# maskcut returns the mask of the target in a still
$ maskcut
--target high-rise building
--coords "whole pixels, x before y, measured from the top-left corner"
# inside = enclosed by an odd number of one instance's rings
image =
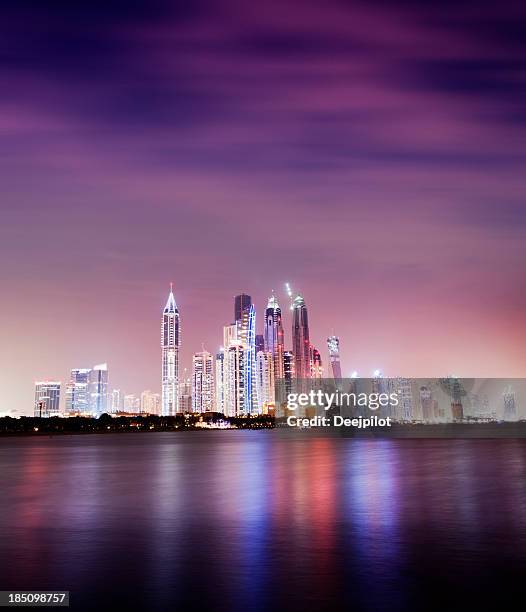
[[[251,410],[247,406],[245,388],[246,377],[245,372],[246,359],[245,354],[245,345],[241,340],[233,339],[225,350],[225,369],[226,373],[225,398],[225,412],[226,416],[242,416],[247,414]]]
[[[220,350],[216,355],[215,368],[215,410],[220,413],[225,414],[226,406],[226,382],[225,359],[225,352],[222,346]]]
[[[327,338],[327,342],[329,354],[329,359],[331,370],[332,375],[334,379],[341,379],[342,377],[340,360],[339,343],[339,337],[334,335]]]
[[[179,410],[178,394],[179,380],[179,353],[181,345],[181,335],[180,316],[173,293],[172,285],[171,285],[168,299],[162,315],[161,336],[162,364],[162,415],[165,416],[175,415]]]
[[[294,354],[290,351],[284,351],[284,373],[285,389],[285,393],[288,394],[292,392],[293,382],[296,377],[295,370],[295,365]]]
[[[179,384],[179,412],[183,414],[187,414],[192,412],[192,379],[183,374],[183,378]],[[186,374],[186,369],[184,371]]]
[[[88,387],[89,393],[89,411],[93,416],[98,417],[102,414],[108,412],[108,367],[106,363],[102,363],[94,366],[89,373],[89,383]]]
[[[323,376],[323,372],[321,356],[320,352],[313,346],[311,344],[310,349],[310,377],[316,379],[321,379]]]
[[[37,381],[35,384],[35,391],[34,414],[35,417],[45,417],[58,416],[60,413],[60,396],[61,382],[57,381]]]
[[[214,380],[213,357],[208,351],[202,351],[193,355],[192,386],[192,412],[197,413],[202,413],[214,410]]]
[[[160,413],[160,395],[149,390],[146,390],[141,393],[140,404],[140,412],[144,414],[159,415]]]
[[[273,353],[263,351],[259,351],[256,356],[256,367],[257,389],[258,407],[257,412],[260,414],[268,414],[269,409],[275,408],[275,392],[274,369]]]
[[[518,414],[516,402],[516,396],[510,384],[506,389],[503,394],[503,403],[504,407],[503,414],[503,419],[506,421],[516,421],[518,417]]]
[[[255,345],[255,330],[256,320],[255,307],[251,303],[248,313],[246,328],[243,329],[242,335],[244,343],[245,353],[245,408],[247,413],[257,412],[256,358]]]
[[[255,348],[256,356],[258,352],[263,351],[265,350],[264,335],[262,334],[256,334],[255,339]]]
[[[120,411],[121,409],[121,393],[120,389],[113,389],[111,395],[111,411],[112,413],[116,413]]]
[[[134,394],[129,394],[124,396],[123,403],[124,407],[124,411],[130,413],[135,414],[139,414],[141,410],[141,400]]]
[[[91,369],[79,368],[71,369],[70,380],[66,386],[66,413],[71,415],[74,414],[86,414],[90,412],[90,405],[89,386]]]
[[[283,361],[284,345],[284,333],[283,329],[281,309],[275,296],[273,294],[268,301],[265,313],[264,333],[265,351],[269,352],[273,355],[274,378],[279,379],[284,378],[284,365]]]
[[[240,323],[243,317],[243,313],[248,312],[252,303],[250,295],[244,294],[240,294],[235,297],[234,310],[234,321]]]
[[[293,314],[292,335],[293,351],[295,363],[295,373],[296,379],[306,379],[310,378],[310,341],[309,336],[308,313],[304,298],[299,294],[294,300],[292,306]]]

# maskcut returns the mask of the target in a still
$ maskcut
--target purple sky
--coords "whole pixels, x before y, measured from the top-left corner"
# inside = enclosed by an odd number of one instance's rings
[[[109,361],[111,385],[130,393],[159,388],[160,313],[172,280],[182,318],[185,367],[203,342],[214,353],[221,342],[221,327],[232,319],[234,294],[243,291],[253,294],[259,316],[273,287],[285,308],[284,281],[302,291],[309,307],[313,337],[325,358],[325,337],[333,332],[341,336],[344,373],[356,369],[365,375],[377,366],[392,375],[526,376],[526,166],[526,7],[509,2],[378,2],[238,2],[146,2],[83,3],[7,1],[0,24],[0,177],[2,214],[0,228],[1,319],[0,326],[1,411],[32,412],[33,380],[46,376],[66,381],[69,369]]]

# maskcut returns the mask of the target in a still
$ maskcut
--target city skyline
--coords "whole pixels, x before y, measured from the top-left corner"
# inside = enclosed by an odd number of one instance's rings
[[[325,339],[336,332],[341,338],[341,366],[368,372],[377,367],[415,377],[452,371],[469,376],[526,376],[525,207],[526,143],[523,107],[524,5],[457,2],[446,10],[434,4],[399,1],[371,6],[363,2],[266,3],[262,8],[227,0],[195,6],[155,2],[121,11],[99,3],[62,3],[55,9],[33,2],[30,12],[16,2],[6,7],[0,27],[5,47],[2,57],[3,100],[0,105],[2,210],[0,233],[0,343],[1,411],[25,411],[32,402],[32,382],[39,377],[64,376],[73,363],[84,367],[107,360],[117,386],[132,391],[138,379],[149,389],[158,384],[158,323],[152,315],[165,301],[166,281],[174,280],[178,306],[185,317],[182,364],[204,343],[215,355],[218,325],[232,317],[231,297],[245,290],[262,314],[272,288],[281,300],[282,282],[289,281],[306,296],[311,310],[313,344],[325,355]]]
[[[292,291],[288,283],[284,283],[281,300],[277,298],[275,289],[271,290],[266,307],[260,314],[259,323],[255,329],[256,335],[266,337],[266,341],[272,343],[278,332],[269,333],[269,313],[273,313],[273,317],[275,321],[275,310],[279,311],[279,327],[282,341],[284,335],[283,353],[293,355],[295,330],[299,329],[296,320],[298,304],[300,309],[306,308],[306,302],[301,294]],[[112,382],[111,375],[108,383],[107,363],[85,369],[77,366],[68,369],[72,377],[74,372],[84,373],[88,376],[101,368],[106,370],[105,388],[107,389],[107,410],[92,409],[93,414],[99,414],[105,411],[111,412],[113,401],[112,396],[114,392],[118,392],[120,399],[120,409],[126,412],[126,398],[133,398],[137,407],[142,407],[141,397],[146,393],[152,393],[162,398],[162,374],[157,386],[153,384],[140,384],[136,382],[132,389]],[[323,377],[328,378],[334,377],[334,372],[331,361],[331,342],[333,346],[336,338],[338,349],[338,360],[343,377],[370,376],[383,375],[384,368],[378,368],[380,360],[376,360],[373,367],[368,370],[362,369],[356,370],[357,364],[353,362],[352,367],[345,367],[344,363],[343,370],[339,360],[340,348],[340,336],[331,335],[321,345],[321,353],[310,343],[311,350],[310,357],[311,363],[313,358],[312,349],[316,354],[316,359],[321,358],[323,365]],[[61,412],[68,412],[68,395],[71,391],[72,378],[48,375],[41,378],[44,383],[48,381],[59,381],[62,385],[60,404]],[[190,355],[189,363],[184,362],[178,381],[179,386],[184,381],[181,375],[188,374],[188,381],[192,381],[192,363],[196,354],[207,353],[206,345],[203,341],[201,345],[202,351],[193,350],[193,347],[186,347],[183,342],[183,354]],[[171,283],[166,304],[161,310],[162,314],[161,332],[165,329],[165,319],[167,312],[177,313],[178,328],[180,333],[180,323],[179,310],[173,292],[173,283]],[[254,304],[250,295],[244,293],[231,296],[231,307],[234,306],[234,314],[239,310],[238,298],[248,298],[245,310],[239,312],[246,312],[247,320],[250,309],[254,310]],[[229,329],[234,323],[243,328],[243,318],[227,324],[219,325],[217,348],[221,348],[225,341],[225,336],[221,337],[221,329]],[[33,414],[34,406],[24,411],[12,412],[12,416]],[[388,371],[388,376],[405,376],[404,372]],[[211,348],[210,353],[213,357],[215,370],[217,359],[216,351]],[[274,369],[276,368],[285,375],[285,367],[283,362],[283,366],[274,364]],[[451,374],[450,370],[441,372],[436,376],[447,376]],[[315,337],[323,337],[323,333],[316,329]],[[294,378],[299,377],[293,360]],[[312,327],[307,324],[307,335],[312,334]],[[289,326],[288,333],[282,329],[285,324]],[[276,348],[278,352],[282,350],[281,343]],[[165,352],[161,349],[161,363]],[[33,398],[36,388],[32,387]],[[301,342],[303,338],[302,332],[299,337]],[[178,409],[169,413],[176,414]],[[307,317],[311,317],[311,308]],[[214,372],[214,380],[218,373]],[[256,334],[261,330],[263,334]],[[160,399],[160,406],[162,406],[162,399]],[[176,398],[179,399],[179,391]],[[215,396],[215,389],[212,394]],[[153,393],[150,388],[154,389]]]

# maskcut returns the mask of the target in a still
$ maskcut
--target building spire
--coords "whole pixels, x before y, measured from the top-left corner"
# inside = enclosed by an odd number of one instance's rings
[[[170,291],[166,305],[164,309],[164,313],[173,313],[178,312],[177,306],[175,300],[173,293],[173,284],[174,283],[170,282]]]

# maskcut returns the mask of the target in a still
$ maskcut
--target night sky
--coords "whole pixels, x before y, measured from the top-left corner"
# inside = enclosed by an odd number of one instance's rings
[[[526,376],[526,4],[506,2],[239,2],[51,2],[3,1],[0,23],[0,276],[2,281],[0,331],[0,412],[32,413],[34,380],[46,377],[67,381],[70,368],[109,362],[111,386],[129,393],[160,389],[160,315],[172,280],[182,320],[183,366],[190,367],[192,353],[203,347],[215,353],[221,342],[222,326],[233,319],[233,295],[243,291],[252,294],[260,317],[272,288],[286,310],[285,280],[303,293],[309,309],[313,339],[326,360],[325,337],[335,332],[341,339],[344,374],[356,369],[365,376],[377,367],[392,375]],[[286,315],[286,345],[290,348],[290,319]]]

